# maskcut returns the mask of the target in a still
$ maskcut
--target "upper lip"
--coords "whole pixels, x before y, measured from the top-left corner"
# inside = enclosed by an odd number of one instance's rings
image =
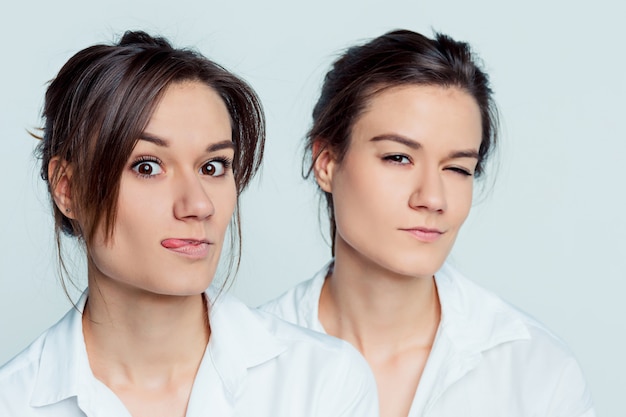
[[[441,230],[436,228],[418,227],[409,227],[407,228],[401,228],[401,230],[408,231],[414,231],[412,230],[419,231],[425,233],[435,233],[442,234],[445,232]]]
[[[205,243],[210,244],[211,242],[210,240],[202,238],[198,239],[194,238],[183,238],[179,240],[181,240],[188,241],[186,242],[193,243]]]
[[[161,243],[162,242],[171,241],[173,240],[183,242],[187,242],[185,243],[192,245],[203,244],[212,244],[212,241],[209,240],[205,238],[186,238],[174,237],[170,237],[168,238],[162,239]]]

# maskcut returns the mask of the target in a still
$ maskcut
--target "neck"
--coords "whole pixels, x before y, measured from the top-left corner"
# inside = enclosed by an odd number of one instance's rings
[[[94,280],[90,275],[89,282],[90,291],[83,317],[83,331],[90,364],[95,376],[109,386],[133,384],[167,385],[176,380],[194,377],[207,345],[210,332],[204,295],[182,296],[162,296],[132,288],[119,288],[119,283],[113,283],[105,279]]]
[[[441,312],[434,277],[414,277],[398,274],[338,246],[333,270],[323,286],[320,302],[319,318],[328,333],[350,342],[366,356],[393,354],[416,348],[430,349],[434,340],[440,320]]]

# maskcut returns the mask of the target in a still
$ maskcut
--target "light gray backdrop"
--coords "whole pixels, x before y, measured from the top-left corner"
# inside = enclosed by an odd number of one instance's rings
[[[576,2],[561,0],[504,1],[500,0],[394,1],[236,1],[164,0],[92,2],[61,0],[9,2],[0,13],[1,54],[0,63],[0,191],[0,363],[5,362],[61,316],[69,305],[58,285],[49,206],[32,152],[36,141],[26,133],[40,125],[39,115],[46,83],[73,53],[96,42],[111,41],[125,29],[142,29],[165,35],[178,46],[192,46],[247,79],[260,94],[268,114],[268,141],[263,173],[243,199],[244,257],[234,292],[254,306],[312,275],[329,257],[329,249],[321,235],[314,186],[300,179],[301,143],[324,71],[341,48],[400,26],[430,34],[434,28],[472,43],[490,72],[503,118],[503,133],[495,186],[478,199],[451,258],[469,276],[544,322],[569,344],[585,369],[600,416],[625,416],[622,396],[626,387],[626,307],[622,297],[626,290],[626,186],[626,140],[625,9],[619,0]]]

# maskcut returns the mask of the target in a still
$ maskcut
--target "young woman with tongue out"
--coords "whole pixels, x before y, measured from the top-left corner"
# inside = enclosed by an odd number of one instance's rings
[[[79,239],[85,245],[88,268],[88,289],[69,313],[0,370],[0,416],[250,416],[285,417],[378,416],[375,381],[365,361],[348,343],[294,326],[269,315],[252,310],[218,289],[207,289],[213,280],[229,223],[238,231],[238,198],[260,165],[264,141],[264,118],[257,96],[246,83],[196,52],[172,48],[164,38],[154,38],[142,32],[127,32],[116,45],[94,45],[75,54],[47,88],[44,109],[45,126],[41,145],[42,175],[50,191],[57,231]]]
[[[487,157],[495,144],[497,126],[496,113],[488,80],[468,45],[441,34],[432,39],[401,29],[348,49],[334,64],[326,76],[319,99],[313,111],[313,125],[306,140],[311,170],[326,200],[330,219],[333,260],[313,277],[262,308],[287,320],[349,341],[363,353],[377,378],[382,417],[455,416],[473,417],[594,416],[593,406],[578,364],[562,342],[540,324],[465,278],[445,260],[471,207],[474,180],[483,174]]]

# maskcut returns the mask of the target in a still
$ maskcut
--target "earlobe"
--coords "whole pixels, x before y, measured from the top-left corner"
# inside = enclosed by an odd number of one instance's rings
[[[320,188],[327,193],[332,193],[332,183],[333,173],[336,166],[335,158],[334,154],[324,142],[316,141],[313,145],[312,149],[314,159],[315,157],[313,168],[316,180]]]
[[[71,219],[76,218],[72,209],[71,179],[72,175],[72,168],[70,164],[58,157],[55,157],[50,160],[48,167],[48,178],[52,193],[52,196],[57,207],[65,216]]]

